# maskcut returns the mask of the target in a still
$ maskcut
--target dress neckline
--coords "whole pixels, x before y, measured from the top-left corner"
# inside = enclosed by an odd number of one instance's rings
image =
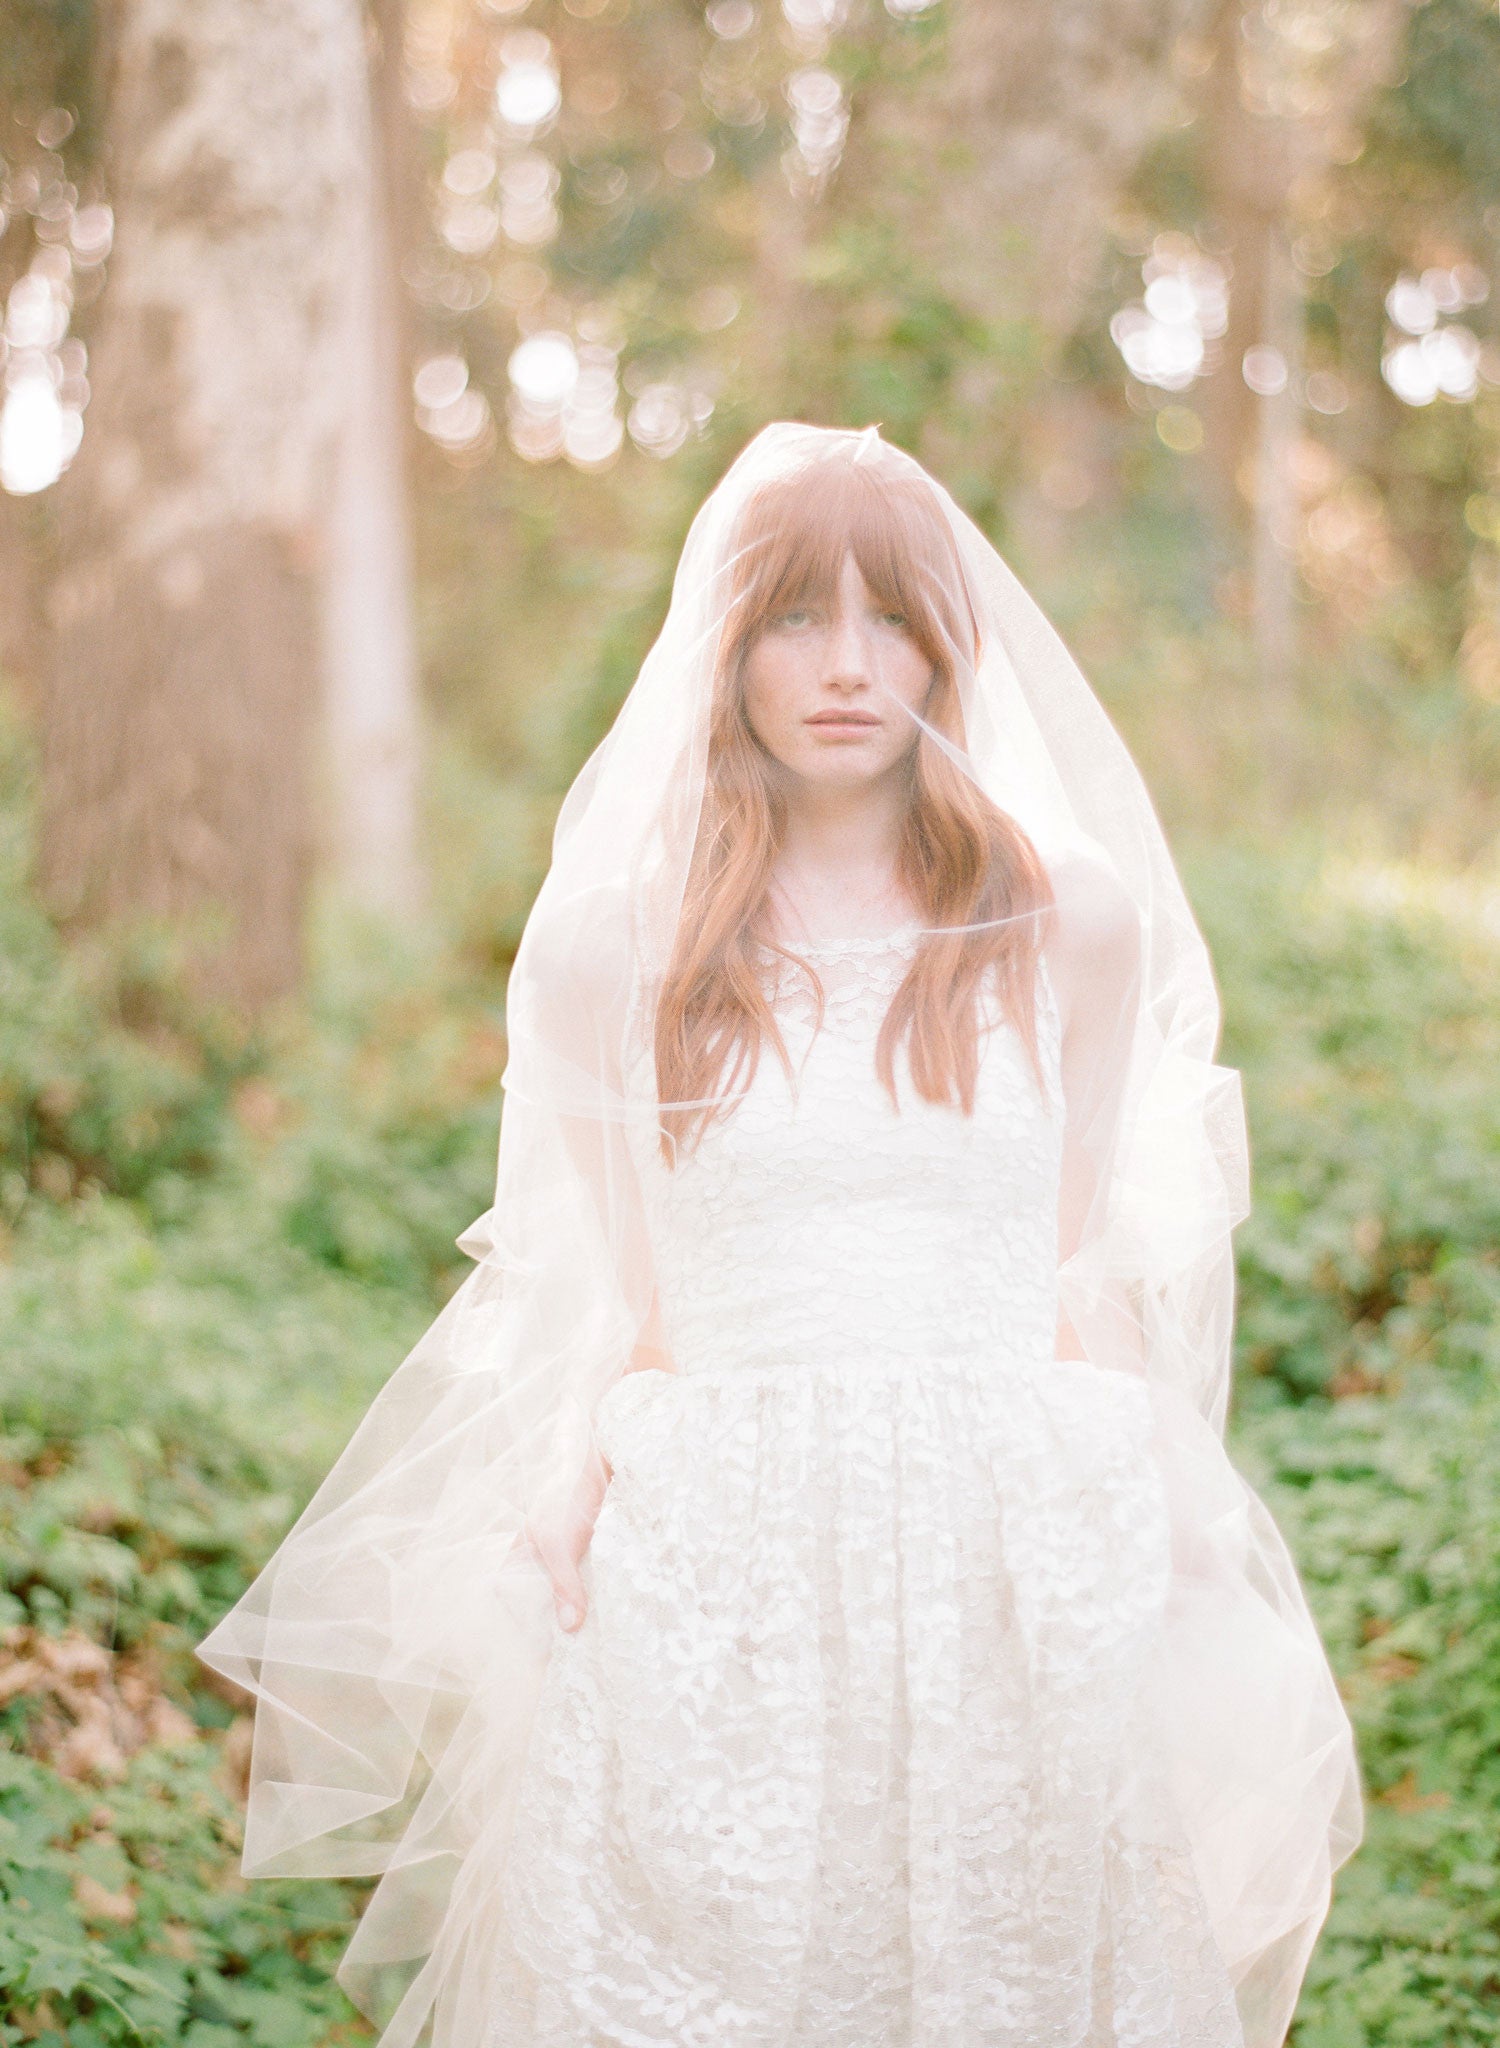
[[[924,928],[917,919],[906,921],[884,933],[818,941],[785,940],[785,950],[793,955],[813,958],[840,957],[878,953],[895,950],[919,936]]]

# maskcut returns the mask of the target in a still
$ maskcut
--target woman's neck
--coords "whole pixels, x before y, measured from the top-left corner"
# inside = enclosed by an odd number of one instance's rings
[[[802,790],[788,803],[782,841],[771,881],[778,924],[797,927],[801,936],[820,939],[879,934],[900,922],[916,908],[900,883],[898,859],[906,799],[903,789]]]

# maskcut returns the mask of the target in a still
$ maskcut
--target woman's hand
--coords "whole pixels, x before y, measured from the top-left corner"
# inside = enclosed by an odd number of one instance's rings
[[[587,1613],[587,1595],[580,1570],[611,1478],[610,1466],[596,1450],[591,1453],[567,1503],[559,1510],[526,1522],[522,1537],[550,1580],[559,1625],[568,1632],[575,1632]],[[626,1370],[673,1369],[665,1338],[658,1300],[655,1293]]]
[[[609,1482],[609,1468],[596,1453],[589,1460],[569,1500],[557,1510],[526,1521],[523,1539],[550,1581],[558,1622],[567,1632],[575,1632],[587,1613],[587,1594],[580,1571]]]

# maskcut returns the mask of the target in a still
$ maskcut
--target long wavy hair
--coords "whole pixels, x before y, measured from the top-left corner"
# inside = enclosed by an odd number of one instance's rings
[[[745,706],[746,657],[769,620],[787,610],[834,601],[844,559],[851,553],[879,604],[904,614],[913,640],[933,666],[924,722],[959,748],[965,743],[956,663],[978,660],[978,635],[950,528],[934,496],[919,478],[894,477],[842,451],[762,488],[747,504],[737,539],[729,605],[716,663],[705,790],[672,955],[658,996],[654,1060],[668,1161],[722,1111],[712,1100],[748,1085],[766,1043],[792,1068],[764,983],[762,948],[796,963],[823,997],[814,969],[775,935],[768,890],[786,824],[785,773],[754,734]],[[911,1083],[921,1098],[972,1113],[980,1055],[980,996],[988,983],[1018,1031],[1041,1082],[1035,1027],[1035,975],[1052,893],[1045,869],[1028,837],[919,726],[903,767],[907,796],[898,854],[898,877],[931,926],[972,926],[1009,918],[991,928],[926,936],[890,1004],[876,1046],[876,1071],[895,1102],[897,1053],[904,1045]]]

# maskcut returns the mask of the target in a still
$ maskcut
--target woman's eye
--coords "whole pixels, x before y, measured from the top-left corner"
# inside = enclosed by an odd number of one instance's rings
[[[779,615],[778,624],[785,628],[799,628],[807,624],[810,619],[810,613],[804,609],[793,609]]]
[[[904,629],[908,626],[907,614],[898,610],[888,610],[881,615],[885,623],[897,628]]]

